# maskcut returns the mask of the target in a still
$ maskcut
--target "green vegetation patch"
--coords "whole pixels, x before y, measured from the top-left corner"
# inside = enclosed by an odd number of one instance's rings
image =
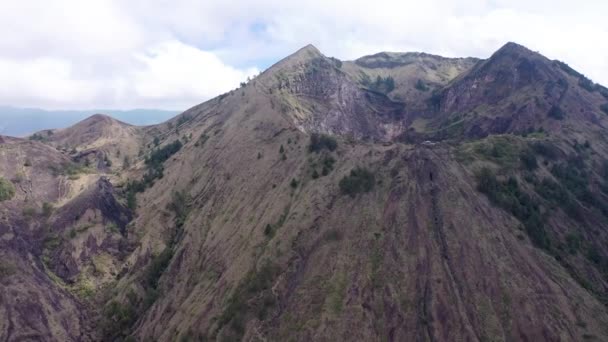
[[[279,274],[281,270],[276,265],[266,262],[263,266],[256,270],[251,270],[234,290],[217,322],[217,331],[227,326],[231,331],[224,331],[224,337],[231,337],[235,340],[240,340],[245,332],[245,326],[248,318],[255,314],[259,320],[264,320],[268,315],[269,311],[275,307],[276,303],[276,299],[271,290],[272,285]]]
[[[495,136],[491,136],[481,140],[462,144],[456,151],[456,157],[460,162],[469,163],[479,160],[488,161],[493,163],[503,169],[521,169],[529,171],[535,171],[539,166],[539,158],[543,158],[547,160],[556,160],[562,153],[558,148],[546,141],[532,140],[517,136],[511,135],[499,135]]]
[[[0,178],[0,202],[12,199],[14,197],[15,193],[15,188],[13,184],[9,181],[1,177]]]
[[[544,219],[540,212],[540,207],[537,201],[520,189],[517,179],[513,177],[509,177],[506,181],[498,179],[493,171],[488,168],[482,168],[477,174],[477,186],[478,190],[486,195],[490,200],[494,204],[510,213],[521,221],[531,240],[537,247],[548,250],[550,249],[550,241],[544,226]]]
[[[555,62],[563,71],[572,76],[578,78],[578,85],[584,89],[590,92],[600,91],[601,92],[605,91],[604,87],[600,85],[595,83],[584,75],[578,72],[572,68],[567,64],[563,62],[557,60],[553,62]]]
[[[346,292],[348,283],[347,281],[347,277],[345,273],[336,273],[329,286],[329,291],[328,295],[326,299],[326,304],[334,315],[337,315],[341,313],[343,309],[344,301],[346,297]]]
[[[323,155],[320,161],[315,161],[313,162],[311,159],[312,174],[312,178],[315,179],[319,178],[320,176],[324,176],[328,175],[332,170],[333,172],[334,165],[336,161],[331,155],[327,154],[326,154],[324,155]],[[317,168],[319,162],[320,162],[321,171],[321,175],[319,175]]]
[[[395,84],[394,79],[390,76],[385,77],[377,76],[374,82],[367,74],[363,74],[361,78],[361,84],[365,87],[371,90],[385,94],[392,92],[395,88]]]
[[[126,191],[127,206],[132,210],[135,210],[137,206],[136,199],[136,193],[144,192],[147,188],[151,187],[156,179],[160,179],[164,177],[164,167],[163,163],[180,150],[183,145],[179,139],[174,141],[174,142],[153,151],[150,155],[145,158],[145,163],[147,167],[147,171],[141,180],[132,181],[127,184]]]
[[[561,151],[556,147],[548,142],[542,141],[537,141],[529,145],[536,154],[541,156],[548,160],[553,160],[557,159],[561,155]]]
[[[336,150],[337,146],[337,142],[335,138],[328,135],[323,134],[313,133],[310,137],[309,151],[317,153],[325,149],[331,151]]]
[[[370,192],[373,188],[375,184],[375,177],[373,173],[367,169],[362,167],[358,167],[351,170],[350,174],[344,177],[340,180],[339,185],[341,192],[355,198],[356,194]]]
[[[168,267],[172,258],[174,253],[172,248],[166,247],[161,253],[153,257],[151,262],[146,272],[145,277],[145,284],[150,288],[157,290],[160,278],[165,271]]]
[[[28,140],[37,141],[43,142],[48,141],[49,137],[50,137],[54,134],[53,132],[49,130],[50,131],[46,131],[46,135],[45,135],[41,133],[36,133],[30,136]]]
[[[179,139],[178,139],[173,142],[167,145],[153,151],[145,160],[145,164],[150,168],[157,168],[161,165],[173,155],[181,149],[183,145]]]
[[[559,106],[555,105],[549,110],[548,115],[549,117],[558,120],[562,120],[564,119],[566,115],[565,113]]]
[[[102,328],[105,338],[105,340],[112,341],[119,339],[119,337],[125,337],[126,333],[135,322],[137,319],[136,309],[130,303],[124,304],[117,301],[112,301],[103,309],[103,315]]]
[[[192,200],[186,192],[173,192],[172,199],[167,205],[167,209],[172,211],[174,215],[175,230],[173,232],[168,244],[161,253],[153,257],[144,275],[144,282],[147,291],[146,300],[148,306],[152,304],[156,299],[158,295],[157,289],[159,284],[159,280],[169,266],[175,252],[175,247],[181,237],[183,231],[183,227],[187,219],[190,212],[189,202]]]
[[[464,146],[465,152],[468,151],[472,158],[486,160],[490,161],[502,167],[508,167],[513,168],[519,165],[522,147],[520,141],[515,137],[507,135],[502,135],[500,136],[492,136],[482,140],[471,143],[469,146]]]
[[[589,173],[584,162],[581,158],[573,158],[569,158],[565,161],[554,165],[551,169],[551,174],[559,181],[559,185],[554,185],[556,192],[547,194],[539,193],[546,198],[552,198],[554,202],[559,203],[572,218],[580,220],[583,216],[581,209],[576,200],[586,204],[587,206],[597,208],[604,216],[608,216],[608,202],[601,197],[593,193],[589,188],[590,178]]]
[[[187,114],[183,114],[185,115],[180,116],[177,121],[177,126],[180,126],[189,121],[192,119],[192,116]]]
[[[42,206],[42,213],[44,217],[50,217],[55,209],[53,205],[54,204],[52,204],[48,202],[44,202]]]
[[[430,88],[420,79],[418,79],[415,85],[415,89],[419,90],[420,91],[425,92],[429,90]]]
[[[167,209],[173,211],[175,215],[174,221],[176,226],[180,228],[184,225],[187,218],[190,212],[189,202],[192,200],[190,196],[187,192],[183,191],[177,191],[172,194],[172,201],[168,204]]]
[[[276,223],[274,224],[268,224],[266,225],[264,230],[264,234],[267,238],[271,239],[279,229],[283,226],[287,219],[289,214],[290,209],[289,205],[284,208],[283,212]]]
[[[538,164],[536,156],[533,150],[529,148],[524,148],[520,155],[520,160],[523,167],[529,171],[532,171],[538,168]]]
[[[11,263],[3,260],[4,261],[0,261],[0,280],[7,278],[12,275],[16,273],[17,270],[15,266]]]
[[[56,165],[52,165],[49,167],[51,171],[54,176],[67,176],[71,178],[71,179],[75,178],[79,175],[84,173],[88,173],[90,171],[86,165],[80,165],[75,163],[71,163],[67,162],[69,163],[64,163],[58,166]]]
[[[195,145],[196,147],[200,147],[204,146],[204,144],[208,141],[209,137],[207,134],[203,133],[196,142]]]

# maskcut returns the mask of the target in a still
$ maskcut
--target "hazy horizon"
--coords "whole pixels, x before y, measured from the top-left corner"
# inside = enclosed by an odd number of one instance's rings
[[[163,122],[182,112],[183,111],[174,111],[142,108],[127,110],[105,109],[61,110],[49,110],[38,108],[23,108],[11,106],[0,106],[0,135],[6,135],[10,136],[21,137],[46,129],[56,129],[68,127],[94,114],[106,114],[118,120],[134,125],[142,126],[156,124]]]

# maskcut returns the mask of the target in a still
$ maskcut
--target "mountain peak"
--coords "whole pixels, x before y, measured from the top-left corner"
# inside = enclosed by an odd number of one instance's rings
[[[279,71],[290,72],[298,69],[305,65],[314,60],[326,58],[316,47],[311,44],[308,44],[285,58],[281,60],[269,68],[264,74],[271,75]]]
[[[539,54],[531,50],[524,46],[514,42],[508,42],[504,45],[493,54],[491,58],[496,56],[509,55],[513,56],[532,55],[537,55]]]
[[[298,50],[295,54],[301,54],[301,53],[317,55],[321,55],[321,53],[319,49],[312,44],[307,44],[307,45]]]
[[[83,120],[81,121],[86,122],[101,122],[106,121],[104,122],[116,121],[115,119],[110,116],[105,114],[97,113],[98,114],[94,114]]]
[[[321,57],[324,57],[322,53],[312,44],[308,44],[287,57],[282,61],[300,62],[304,62]]]
[[[131,125],[118,120],[109,115],[105,114],[98,113],[92,115],[85,119],[75,124],[74,126],[83,125],[110,125],[117,124],[123,126],[131,126]]]

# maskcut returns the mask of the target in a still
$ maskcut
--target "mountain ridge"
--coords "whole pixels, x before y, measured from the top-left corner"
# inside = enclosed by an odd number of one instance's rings
[[[605,133],[606,116],[601,113],[602,95],[579,84],[580,77],[518,45],[507,44],[489,60],[443,60],[433,69],[423,62],[393,67],[369,68],[323,56],[315,47],[306,46],[235,90],[205,102],[161,124],[147,127],[123,127],[100,115],[67,129],[68,135],[37,140],[7,138],[0,146],[0,175],[15,186],[13,198],[0,202],[0,254],[0,286],[16,300],[0,301],[14,329],[0,327],[0,336],[15,339],[29,334],[42,339],[83,340],[298,340],[575,340],[608,338],[608,219],[608,185],[604,179],[608,142]],[[33,312],[41,312],[54,322],[60,313],[69,318],[55,326],[24,319]],[[28,288],[44,295],[42,303],[20,306],[17,299],[25,298]],[[124,146],[130,147],[129,163],[120,163],[115,152]],[[37,275],[3,272],[9,264]],[[70,307],[64,311],[46,303],[60,300]]]

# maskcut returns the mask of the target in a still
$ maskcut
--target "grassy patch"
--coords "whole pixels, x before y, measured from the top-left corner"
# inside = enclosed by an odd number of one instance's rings
[[[346,274],[340,273],[336,274],[330,286],[328,296],[326,300],[326,304],[334,315],[337,315],[341,313],[343,308],[344,300],[346,296],[346,290],[348,284]]]
[[[80,298],[89,299],[93,298],[95,294],[95,290],[96,290],[94,285],[91,281],[87,279],[81,274],[81,276],[78,282],[76,283],[75,290],[76,293]]]
[[[33,218],[36,214],[36,208],[29,206],[27,206],[22,209],[22,213],[25,219],[29,220]]]
[[[111,222],[105,226],[105,230],[110,233],[118,233],[120,232],[119,227],[115,224],[117,223]]]
[[[9,181],[1,177],[0,178],[0,202],[12,199],[14,197],[15,193],[15,188],[13,184]]]
[[[88,167],[74,163],[64,163],[58,166],[54,164],[50,166],[51,171],[54,176],[67,176],[71,179],[77,179],[80,174],[87,173],[90,171]]]
[[[16,273],[17,270],[15,266],[11,263],[7,261],[3,260],[4,261],[0,261],[0,280],[7,278]]]
[[[61,244],[62,241],[60,236],[54,233],[50,233],[45,239],[43,243],[44,250],[53,251],[58,248]]]
[[[44,202],[42,206],[42,212],[43,216],[48,218],[49,217],[51,216],[54,210],[54,206],[50,203],[48,202]]]

